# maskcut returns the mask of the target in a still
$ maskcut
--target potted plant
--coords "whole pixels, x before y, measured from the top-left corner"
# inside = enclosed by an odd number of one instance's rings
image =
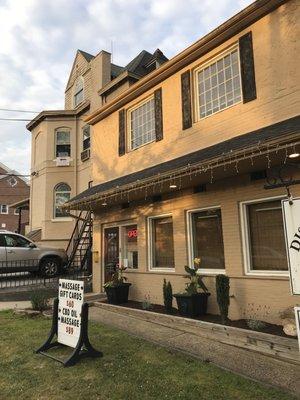
[[[190,317],[195,317],[207,314],[207,302],[210,295],[206,286],[203,281],[203,276],[201,276],[200,266],[201,260],[200,258],[195,258],[193,267],[184,266],[187,273],[186,277],[190,280],[186,285],[186,289],[184,293],[178,293],[173,295],[176,299],[178,308],[180,315]]]
[[[131,283],[127,283],[127,278],[123,274],[126,269],[122,264],[121,266],[117,265],[116,271],[113,273],[112,278],[109,282],[105,283],[104,288],[107,296],[108,304],[119,304],[128,302],[129,287],[131,286]]]

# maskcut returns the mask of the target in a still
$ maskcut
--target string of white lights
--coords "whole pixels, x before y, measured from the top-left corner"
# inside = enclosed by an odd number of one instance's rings
[[[160,187],[160,192],[162,192],[164,185],[168,184],[170,189],[178,189],[182,184],[182,179],[185,177],[192,179],[193,176],[209,172],[210,176],[209,180],[212,184],[214,180],[214,176],[213,169],[222,168],[226,171],[228,166],[233,165],[237,175],[239,172],[239,163],[250,159],[252,166],[256,157],[266,156],[267,169],[271,168],[271,160],[270,155],[274,153],[276,154],[280,151],[284,151],[284,165],[288,158],[295,158],[300,156],[295,147],[300,146],[300,141],[286,143],[286,137],[284,143],[259,143],[250,148],[236,151],[231,151],[213,159],[196,162],[192,164],[188,164],[183,167],[140,180],[134,182],[126,185],[118,186],[114,188],[100,193],[96,193],[79,201],[70,202],[63,207],[69,209],[75,209],[86,208],[86,205],[92,211],[92,204],[96,202],[106,207],[110,202],[115,203],[118,197],[122,199],[125,194],[129,203],[130,193],[145,190],[145,200],[148,196],[149,188],[154,188],[158,184]]]

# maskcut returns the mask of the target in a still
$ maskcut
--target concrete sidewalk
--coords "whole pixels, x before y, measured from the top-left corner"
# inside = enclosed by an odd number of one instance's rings
[[[9,302],[0,302],[0,311],[4,310],[13,309],[22,309],[31,307],[31,305],[30,301],[11,301]]]
[[[221,343],[215,340],[206,338],[178,329],[130,315],[122,314],[122,312],[105,309],[95,306],[90,308],[90,319],[97,322],[116,327],[129,333],[130,334],[147,340],[170,349],[182,352],[205,362],[211,362],[220,367],[256,381],[283,389],[300,396],[299,365],[295,365],[270,356],[250,351],[246,349],[227,344]]]

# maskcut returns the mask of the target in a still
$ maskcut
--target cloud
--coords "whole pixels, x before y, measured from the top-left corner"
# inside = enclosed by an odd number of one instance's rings
[[[64,102],[64,91],[75,53],[78,48],[94,54],[103,49],[110,51],[112,40],[114,51],[113,58],[115,63],[125,65],[144,48],[152,52],[159,47],[170,58],[253,1],[249,0],[220,0],[216,3],[209,0],[57,0],[50,1],[42,0],[0,0],[0,108],[39,110],[63,108]],[[30,169],[30,133],[25,129],[26,122],[0,121],[0,136],[1,150],[0,161],[5,163],[10,167],[27,174]],[[34,115],[0,111],[0,118],[30,118]]]

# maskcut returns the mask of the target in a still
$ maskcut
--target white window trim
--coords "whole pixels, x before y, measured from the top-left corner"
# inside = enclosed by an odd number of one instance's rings
[[[194,96],[193,94],[194,100],[194,121],[195,123],[203,120],[219,113],[230,108],[239,104],[243,103],[243,98],[242,85],[241,76],[240,61],[239,46],[237,42],[232,45],[222,52],[216,55],[199,66],[193,70],[193,88]],[[211,114],[201,118],[200,115],[200,108],[199,99],[200,95],[199,90],[198,79],[197,75],[199,71],[204,69],[220,59],[224,58],[227,54],[231,52],[237,48],[238,60],[238,64],[240,75],[239,73],[240,78],[241,96],[241,100],[233,104],[219,110]]]
[[[281,271],[263,270],[257,271],[259,270],[251,270],[250,244],[249,235],[249,228],[247,216],[247,205],[271,201],[276,200],[282,200],[287,196],[282,195],[280,196],[276,196],[246,201],[243,201],[239,203],[240,212],[241,230],[242,246],[243,254],[244,272],[246,276],[260,276],[279,277],[277,276],[288,277],[289,275],[289,271]]]
[[[90,125],[86,125],[82,127],[82,142],[81,146],[82,148],[82,152],[88,150],[92,149],[91,148],[91,130]],[[84,133],[85,135],[84,130],[87,128],[85,127],[89,127],[89,133],[90,137],[89,135],[90,144],[88,148],[84,149]]]
[[[57,133],[60,132],[69,132],[70,142],[70,156],[65,156],[62,158],[66,158],[71,159],[72,151],[71,134],[71,128],[67,127],[60,127],[55,129],[55,133],[54,150],[54,159],[55,161],[58,157],[56,156],[57,150]]]
[[[148,235],[147,239],[148,257],[148,271],[151,272],[175,272],[175,267],[173,268],[166,267],[164,268],[157,268],[153,267],[153,226],[152,221],[156,219],[159,219],[168,217],[172,217],[173,229],[173,244],[174,242],[174,228],[173,215],[170,213],[166,214],[162,214],[153,216],[148,216],[147,219],[147,229]],[[175,264],[175,250],[174,252],[174,266]]]
[[[148,102],[152,100],[154,100],[154,93],[143,100],[133,106],[127,110],[126,115],[126,121],[127,119],[126,128],[126,143],[127,151],[130,152],[137,150],[156,141],[155,138],[152,140],[148,142],[134,148],[131,147],[131,113],[142,106]]]
[[[189,266],[190,268],[194,266],[194,262],[193,261],[195,257],[194,256],[193,243],[192,222],[192,215],[195,213],[208,210],[217,209],[221,210],[221,206],[219,205],[215,205],[217,206],[212,206],[187,210],[186,214],[187,222],[187,230],[188,252],[188,258]],[[226,262],[225,263],[225,267],[224,269],[200,269],[203,274],[207,275],[226,274]],[[223,223],[222,225],[222,234],[223,232]],[[224,249],[225,251],[225,247],[223,242]],[[200,268],[201,268],[201,264],[200,263]],[[225,252],[224,250],[224,254],[225,256]],[[223,260],[226,261],[225,259]]]
[[[6,204],[1,204],[0,207],[0,214],[7,215],[9,214],[9,206]],[[6,212],[3,212],[2,209],[3,206],[6,206]]]
[[[61,217],[57,217],[56,214],[56,194],[59,193],[67,193],[67,192],[68,191],[61,192],[63,191],[57,191],[56,188],[58,186],[61,184],[65,184],[69,186],[70,190],[68,192],[69,194],[70,192],[70,199],[72,190],[71,186],[67,183],[66,182],[62,182],[54,186],[53,193],[53,218],[50,220],[53,222],[63,222],[72,221],[72,217],[65,216]]]

